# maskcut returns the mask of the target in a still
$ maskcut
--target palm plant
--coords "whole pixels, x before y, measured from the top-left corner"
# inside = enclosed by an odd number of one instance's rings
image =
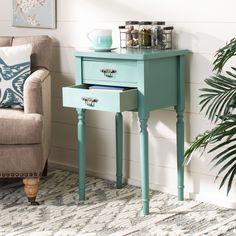
[[[205,109],[205,113],[208,119],[213,122],[214,126],[211,130],[208,130],[202,134],[198,135],[195,140],[191,143],[189,148],[185,151],[185,162],[188,163],[191,159],[193,153],[198,149],[202,149],[202,153],[206,151],[206,147],[211,146],[207,152],[208,153],[216,152],[216,155],[210,160],[214,168],[219,166],[220,168],[215,179],[218,179],[219,175],[223,173],[223,178],[219,187],[220,188],[227,183],[227,195],[230,192],[234,178],[236,175],[236,114],[234,113],[236,106],[236,68],[234,67],[224,73],[222,71],[226,62],[234,56],[236,55],[236,38],[233,38],[231,41],[217,51],[215,55],[215,59],[213,63],[214,66],[213,71],[215,71],[214,75],[209,78],[205,79],[205,83],[209,86],[201,89],[202,93],[200,96],[201,100],[200,102],[201,110]],[[212,146],[209,144],[215,144]]]

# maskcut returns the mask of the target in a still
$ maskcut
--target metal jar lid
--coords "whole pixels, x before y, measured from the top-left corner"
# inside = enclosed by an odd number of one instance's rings
[[[139,21],[126,21],[125,24],[128,25],[138,25],[139,23]]]
[[[141,20],[140,25],[152,25],[152,22],[150,21],[142,21]]]
[[[175,28],[172,26],[167,26],[169,27],[165,27],[162,29],[167,30],[173,30]]]
[[[165,25],[165,21],[155,21],[154,20],[153,25]]]

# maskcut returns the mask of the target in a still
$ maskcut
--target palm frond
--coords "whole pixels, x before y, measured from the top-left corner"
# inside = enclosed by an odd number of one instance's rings
[[[231,58],[236,55],[236,38],[233,39],[223,47],[218,50],[215,55],[215,59],[213,63],[213,70],[216,71],[216,74],[204,80],[208,87],[200,89],[202,93],[200,96],[201,100],[200,103],[201,107],[201,111],[205,110],[206,117],[215,123],[215,127],[212,129],[207,131],[202,134],[197,136],[185,153],[185,163],[187,163],[191,160],[192,154],[197,150],[202,148],[202,155],[209,143],[215,145],[207,153],[217,153],[211,160],[212,165],[213,164],[212,168],[220,167],[215,180],[218,180],[219,175],[223,174],[223,178],[219,187],[220,188],[227,183],[227,196],[230,191],[232,186],[233,180],[236,174],[236,114],[232,114],[236,106],[236,67],[231,67],[231,71],[226,71],[226,75],[222,75],[221,72],[226,62]]]
[[[215,140],[224,129],[220,124],[219,125],[212,129],[213,130],[208,130],[204,132],[204,133],[197,136],[195,140],[191,143],[190,147],[185,151],[185,156],[184,154],[185,159],[185,163],[188,163],[191,159],[192,155],[196,150],[201,149],[202,149],[202,153],[200,154],[203,154],[207,146],[211,143],[215,141]]]
[[[228,114],[231,107],[235,106],[236,90],[236,79],[227,77],[222,75],[215,75],[205,80],[206,84],[211,88],[204,88],[199,90],[203,92],[205,92],[199,96],[203,99],[200,102],[201,107],[201,111],[207,107],[205,106],[208,106],[205,113],[209,120],[216,122],[217,122],[221,116],[221,118]],[[236,77],[236,75],[231,72],[229,72],[229,76],[233,75],[232,74]]]
[[[236,173],[236,164],[234,164],[227,172],[221,182],[219,189],[224,185],[228,177],[229,177],[227,189],[227,196],[228,194],[229,193],[232,186],[232,182],[234,177]]]
[[[227,196],[228,195],[231,189],[233,180],[236,174],[236,164],[231,168],[232,170],[231,175],[228,182],[227,192]]]
[[[225,166],[221,167],[221,168],[218,172],[217,176],[215,177],[215,181],[219,176],[220,174],[233,164],[236,163],[236,157],[234,158],[233,158],[226,162],[227,163],[223,165]],[[216,166],[216,164],[213,166],[216,167],[217,165],[221,164],[222,164],[222,162],[226,160],[226,158],[222,161],[218,161],[218,162]]]
[[[215,130],[214,137],[213,136],[211,142],[214,143],[218,142],[222,140],[228,140],[230,143],[230,141],[236,134],[236,126],[235,128],[236,123],[235,121],[231,121],[227,120],[228,118],[228,116],[227,115],[223,123],[221,123],[217,126]],[[227,145],[228,143],[224,144]]]
[[[197,137],[185,153],[185,158],[186,162],[190,161],[192,155],[197,149],[202,148],[204,153],[206,147],[210,144],[218,144],[206,152],[209,153],[217,152],[216,156],[210,160],[213,164],[212,169],[217,167],[223,165],[218,172],[214,180],[217,180],[220,174],[221,174],[225,171],[230,168],[232,174],[234,170],[233,166],[236,165],[236,142],[235,144],[236,138],[236,115],[232,114],[226,116],[224,122],[220,123],[214,128]],[[231,178],[234,178],[230,174],[228,170],[225,174],[221,183],[220,188],[227,182],[227,195],[230,190],[232,183]],[[221,147],[225,147],[224,151]]]
[[[223,147],[229,144],[229,142],[234,142],[236,141],[236,138],[232,139],[230,139],[230,141],[228,139],[225,141],[219,144],[210,150],[209,152],[211,152],[215,151],[215,150]]]
[[[202,154],[203,153],[207,145],[211,134],[207,131],[203,134],[198,135],[194,141],[192,142],[190,147],[186,150],[184,155],[185,159],[185,164],[189,163],[190,159],[191,161],[192,155],[193,153],[200,148],[204,149],[202,150]]]
[[[213,63],[214,67],[213,70],[217,71],[217,73],[220,73],[222,70],[226,62],[232,57],[236,55],[236,38],[232,38],[234,39],[231,39],[229,43],[228,43],[223,47],[218,50],[215,55],[215,59]]]

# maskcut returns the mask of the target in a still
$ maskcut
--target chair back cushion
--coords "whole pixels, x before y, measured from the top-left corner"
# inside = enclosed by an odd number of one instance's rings
[[[13,37],[3,36],[1,37],[0,38],[0,47],[11,46]]]
[[[34,36],[19,36],[15,37],[1,36],[0,39],[0,47],[7,46],[14,46],[24,44],[28,44],[28,43],[32,44],[31,65],[32,72],[39,68],[44,68],[49,69],[50,60],[52,48],[52,40],[49,36],[45,35],[36,35]]]
[[[7,47],[0,47],[0,107],[23,108],[23,86],[25,81],[31,73],[30,68],[30,57],[32,49],[31,43],[23,45],[12,47],[13,46]]]
[[[51,38],[45,35],[42,36],[31,36],[17,37],[13,37],[12,43],[12,47],[13,46],[24,44],[28,44],[28,43],[32,44],[31,64],[31,68],[33,72],[34,71],[40,68],[44,68],[49,69],[52,45],[51,47]]]

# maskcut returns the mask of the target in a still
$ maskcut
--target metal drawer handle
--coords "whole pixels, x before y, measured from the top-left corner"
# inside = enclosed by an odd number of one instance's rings
[[[89,97],[83,97],[81,98],[85,103],[86,105],[90,106],[94,106],[97,101],[98,103],[98,99]]]
[[[107,77],[113,77],[113,74],[117,72],[116,71],[115,69],[111,69],[105,68],[106,69],[101,69],[100,72],[101,72]]]

